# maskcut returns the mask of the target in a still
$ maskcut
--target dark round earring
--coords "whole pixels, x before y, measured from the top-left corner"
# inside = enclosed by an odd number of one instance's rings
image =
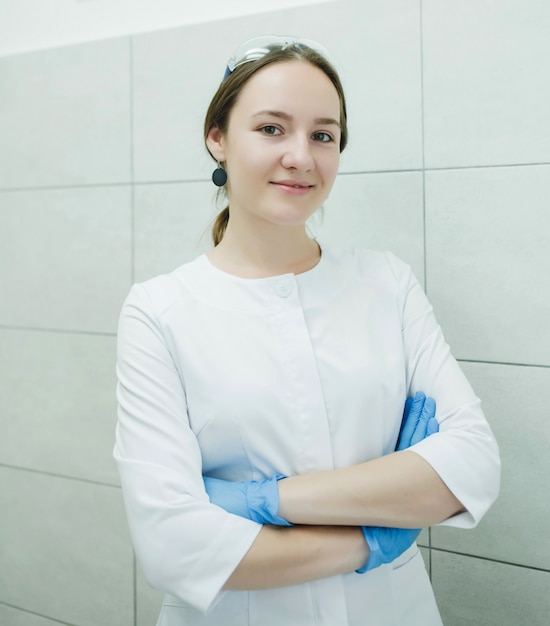
[[[212,175],[212,181],[216,186],[221,187],[225,185],[227,181],[227,174],[226,170],[221,167],[219,159],[217,165],[217,167],[214,171]]]

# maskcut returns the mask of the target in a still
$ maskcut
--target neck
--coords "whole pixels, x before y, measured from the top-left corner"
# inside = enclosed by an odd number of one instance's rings
[[[313,268],[319,261],[321,253],[318,244],[307,235],[304,225],[279,227],[275,225],[266,224],[260,233],[257,229],[247,229],[242,224],[238,226],[230,219],[222,241],[208,254],[209,260],[221,270],[245,278],[262,278],[289,273],[299,274]]]

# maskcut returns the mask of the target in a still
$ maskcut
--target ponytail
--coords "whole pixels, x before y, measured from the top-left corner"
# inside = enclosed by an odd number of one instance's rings
[[[212,230],[212,238],[215,246],[217,246],[221,241],[224,235],[229,219],[229,207],[226,207],[220,212],[215,221]]]

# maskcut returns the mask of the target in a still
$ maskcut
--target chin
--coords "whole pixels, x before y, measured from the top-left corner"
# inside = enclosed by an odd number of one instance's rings
[[[305,227],[307,222],[317,210],[316,208],[314,211],[304,211],[300,212],[294,211],[286,211],[272,212],[267,219],[274,224],[281,226],[292,227]]]
[[[269,215],[277,221],[285,222],[296,225],[303,224],[319,209],[321,205],[317,206],[317,204],[313,205],[310,203],[301,205],[297,203],[286,203],[273,206],[266,210],[265,215]]]

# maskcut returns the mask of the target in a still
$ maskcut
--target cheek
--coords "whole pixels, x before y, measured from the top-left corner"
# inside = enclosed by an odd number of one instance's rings
[[[262,146],[258,146],[254,141],[242,144],[238,152],[233,156],[233,160],[236,170],[261,173],[272,161],[272,154]]]
[[[323,173],[327,184],[333,185],[332,184],[338,172],[340,157],[339,152],[337,156],[332,154],[330,155],[326,155],[326,158],[322,160]]]

